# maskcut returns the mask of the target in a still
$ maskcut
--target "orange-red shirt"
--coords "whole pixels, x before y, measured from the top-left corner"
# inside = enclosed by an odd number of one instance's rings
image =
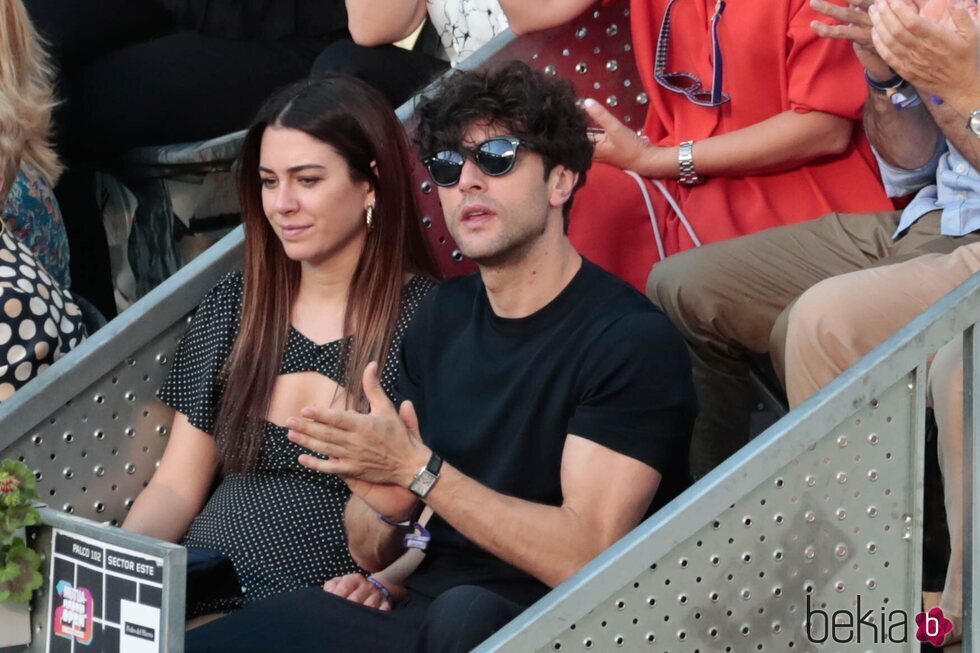
[[[809,24],[820,17],[805,0],[729,0],[719,24],[719,37],[724,64],[723,90],[731,96],[730,102],[716,108],[695,105],[682,95],[663,88],[654,79],[654,59],[660,26],[668,0],[631,0],[632,36],[637,65],[650,102],[644,131],[654,145],[673,146],[688,140],[696,141],[748,127],[788,110],[801,112],[820,111],[856,120],[851,145],[842,155],[815,160],[797,168],[778,173],[737,177],[715,177],[693,188],[668,179],[665,183],[687,216],[700,240],[706,243],[751,233],[765,228],[810,219],[833,211],[856,212],[886,210],[892,207],[880,183],[877,166],[859,122],[867,91],[861,68],[849,42],[818,37]],[[710,88],[712,76],[710,21],[715,9],[716,0],[677,0],[672,11],[667,72],[693,72]],[[645,208],[640,216],[620,218],[609,205],[610,189],[589,189],[589,183],[575,203],[572,226],[573,243],[609,237],[610,222],[629,219],[650,230]],[[651,233],[648,243],[622,243],[623,247],[641,247],[648,251],[643,257],[585,247],[585,254],[639,286],[649,270],[615,269],[624,265],[634,267],[657,262]],[[667,255],[694,246],[692,241],[678,225],[674,211],[653,192]],[[621,174],[622,193],[632,196],[631,205],[640,204],[635,182]],[[595,180],[609,183],[609,174],[596,169]],[[599,211],[603,217],[589,217]],[[697,145],[693,155],[697,165]]]

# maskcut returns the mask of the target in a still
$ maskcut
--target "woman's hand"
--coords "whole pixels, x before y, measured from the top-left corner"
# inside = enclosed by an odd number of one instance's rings
[[[874,0],[847,0],[847,6],[841,6],[827,0],[810,0],[810,7],[815,11],[834,20],[832,24],[816,21],[811,22],[811,28],[821,37],[851,41],[858,59],[873,78],[880,81],[886,80],[892,76],[887,64],[879,55],[874,46],[871,34],[872,25],[868,12],[869,8],[874,4]]]
[[[651,146],[647,137],[641,136],[623,124],[596,100],[589,98],[583,101],[583,109],[599,128],[591,131],[594,135],[595,151],[593,157],[595,161],[612,165],[622,169],[635,171],[646,177],[659,178],[676,178],[679,172],[676,153],[672,155],[670,148]]]
[[[365,606],[383,611],[391,610],[391,605],[380,588],[374,585],[364,576],[358,573],[354,573],[343,576],[336,577],[323,584],[324,591]]]

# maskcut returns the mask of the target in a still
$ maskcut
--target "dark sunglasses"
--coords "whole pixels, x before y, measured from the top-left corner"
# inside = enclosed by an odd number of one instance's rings
[[[482,172],[490,176],[501,176],[510,172],[515,164],[519,147],[534,148],[531,144],[515,136],[498,136],[480,143],[473,148],[467,148],[460,146],[455,149],[447,149],[436,152],[424,158],[423,162],[433,182],[439,186],[448,187],[453,186],[459,182],[463,166],[467,157],[473,160]]]
[[[730,96],[722,91],[723,77],[723,58],[718,34],[719,24],[726,6],[725,0],[718,0],[711,21],[712,59],[713,64],[711,89],[706,89],[697,75],[687,72],[670,72],[666,71],[671,31],[671,12],[677,0],[670,0],[665,10],[658,38],[657,50],[655,58],[654,77],[658,84],[670,91],[684,95],[691,103],[707,107],[717,107],[730,101]]]

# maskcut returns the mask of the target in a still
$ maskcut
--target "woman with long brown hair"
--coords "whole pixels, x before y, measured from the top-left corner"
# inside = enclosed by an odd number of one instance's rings
[[[205,297],[178,348],[173,368],[158,396],[177,410],[167,450],[153,479],[134,504],[123,527],[191,547],[215,549],[232,559],[247,602],[359,570],[348,552],[341,517],[350,491],[341,479],[301,467],[296,458],[305,451],[288,440],[284,421],[308,404],[363,409],[362,374],[370,361],[379,361],[382,385],[389,393],[396,382],[397,350],[406,324],[438,273],[425,241],[410,187],[409,155],[402,128],[381,94],[355,79],[333,76],[299,82],[273,95],[246,134],[237,174],[245,235],[244,271],[229,274]],[[190,606],[189,615],[233,609],[242,599],[226,599]]]

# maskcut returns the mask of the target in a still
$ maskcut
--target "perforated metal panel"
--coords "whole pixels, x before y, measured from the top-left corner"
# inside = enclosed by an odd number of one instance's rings
[[[807,596],[813,610],[855,612],[860,595],[862,615],[869,609],[880,628],[883,607],[886,626],[898,621],[887,617],[895,609],[914,614],[906,599],[908,581],[916,569],[911,542],[916,495],[908,454],[916,449],[912,440],[918,432],[912,422],[913,383],[905,379],[838,427],[772,477],[760,480],[760,485],[648,568],[586,617],[570,627],[540,651],[723,651],[728,652],[817,650],[804,631]],[[908,650],[908,644],[874,644],[869,627],[863,627],[864,650]],[[819,615],[814,618],[810,633],[818,641],[826,635],[826,622]],[[904,632],[913,639],[914,627]],[[842,639],[847,629],[838,627]]]
[[[86,390],[52,413],[0,455],[21,460],[33,469],[39,480],[38,488],[43,500],[54,508],[99,521],[121,522],[130,504],[150,479],[165,448],[174,412],[155,398],[155,392],[166,378],[177,342],[186,328],[187,319],[180,319],[170,328],[123,361]]]

